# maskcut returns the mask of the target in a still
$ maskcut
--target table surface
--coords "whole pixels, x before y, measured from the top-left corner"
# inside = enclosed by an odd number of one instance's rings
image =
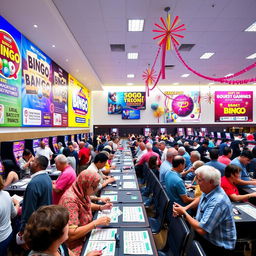
[[[143,203],[141,194],[139,190],[128,191],[122,190],[104,190],[106,191],[102,191],[101,195],[107,196],[110,195],[117,195],[117,199],[116,203]]]

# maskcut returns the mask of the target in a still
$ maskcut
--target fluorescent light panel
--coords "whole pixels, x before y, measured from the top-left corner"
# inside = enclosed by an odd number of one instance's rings
[[[185,78],[191,75],[189,74],[184,74],[180,76],[184,78]]]
[[[128,22],[128,31],[130,32],[143,31],[144,27],[144,20],[142,19],[129,19]]]
[[[138,53],[136,52],[132,52],[134,53],[128,53],[127,56],[128,59],[138,59]]]
[[[204,53],[200,58],[201,59],[208,59],[214,55],[214,53],[208,52]]]
[[[209,85],[214,85],[215,83],[214,82],[210,82],[210,83],[207,84]]]
[[[231,73],[226,75],[224,76],[227,77],[234,75],[235,74]]]
[[[136,76],[133,74],[127,74],[127,78],[134,78]]]
[[[130,86],[134,84],[132,83],[127,83],[126,85]]]
[[[245,58],[247,59],[255,59],[256,57],[256,53],[252,54],[249,56]]]
[[[245,32],[256,32],[256,22],[254,22],[254,23],[250,25],[246,30],[245,28]]]
[[[178,84],[180,83],[177,82],[173,83],[173,85],[180,85]]]

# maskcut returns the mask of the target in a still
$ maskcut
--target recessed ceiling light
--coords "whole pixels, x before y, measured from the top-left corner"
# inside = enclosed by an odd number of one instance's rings
[[[55,48],[56,47],[53,43],[52,47]]]
[[[231,73],[226,75],[224,76],[227,77],[234,75],[235,74]]]
[[[144,20],[142,19],[129,19],[128,22],[128,31],[131,32],[139,31],[143,31],[144,25]]]
[[[136,52],[132,52],[134,53],[128,53],[127,56],[128,59],[138,59],[138,53]]]
[[[214,85],[215,83],[214,82],[210,82],[210,83],[207,84],[209,85]]]
[[[130,86],[134,84],[132,83],[126,83],[126,85]]]
[[[208,59],[214,55],[214,53],[208,52],[204,53],[200,58],[201,59]]]
[[[189,76],[191,74],[185,74],[181,75],[181,77],[185,78]]]
[[[70,60],[68,58],[64,61],[68,62]]]
[[[254,23],[249,26],[249,27],[245,29],[245,32],[256,32],[256,22],[254,22]]]
[[[178,84],[180,83],[177,82],[173,83],[173,85],[180,85]]]
[[[127,78],[134,78],[136,76],[133,74],[127,74]]]
[[[247,59],[255,59],[256,57],[256,53],[252,54],[249,56],[245,58]]]
[[[34,24],[33,26],[34,28],[38,28],[38,25]]]

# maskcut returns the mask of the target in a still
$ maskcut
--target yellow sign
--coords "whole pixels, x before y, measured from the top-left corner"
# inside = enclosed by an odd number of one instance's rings
[[[83,127],[87,128],[90,127],[90,111],[91,106],[90,105],[90,101],[89,90],[82,84],[79,81],[69,74],[68,78],[69,78],[68,100],[68,126],[71,127]]]

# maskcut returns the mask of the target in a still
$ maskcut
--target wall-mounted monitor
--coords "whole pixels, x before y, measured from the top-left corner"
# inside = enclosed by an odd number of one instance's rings
[[[216,142],[216,146],[219,146],[221,144],[222,140],[220,139],[219,138]]]
[[[37,152],[37,151],[40,147],[40,145],[41,139],[33,139],[32,144],[33,152],[35,156]]]
[[[52,137],[52,148],[53,148],[55,153],[59,152],[58,151],[58,149],[57,142],[58,144],[57,140],[57,136],[53,136],[55,137]]]
[[[207,128],[200,128],[201,136],[205,136],[209,133],[208,132]]]
[[[111,128],[110,130],[110,134],[116,133],[118,136],[119,132],[119,129],[117,128]]]
[[[166,134],[167,132],[167,128],[159,128],[159,133],[162,134]]]
[[[217,138],[221,138],[221,132],[217,132]]]
[[[122,112],[122,119],[127,120],[133,120],[140,119],[140,110],[134,109],[123,109]]]
[[[177,132],[178,136],[183,136],[184,134],[184,128],[177,128]]]
[[[211,132],[210,135],[212,137],[214,137],[214,132]]]
[[[151,135],[151,128],[144,128],[144,136],[148,136]]]
[[[22,156],[24,149],[25,145],[25,141],[15,141],[17,142],[13,142],[13,151],[14,157],[16,161],[16,163],[18,163],[20,158],[22,158]]]
[[[230,133],[225,133],[226,139],[231,139],[231,137]]]
[[[194,135],[193,128],[186,128],[186,134],[189,136]]]

